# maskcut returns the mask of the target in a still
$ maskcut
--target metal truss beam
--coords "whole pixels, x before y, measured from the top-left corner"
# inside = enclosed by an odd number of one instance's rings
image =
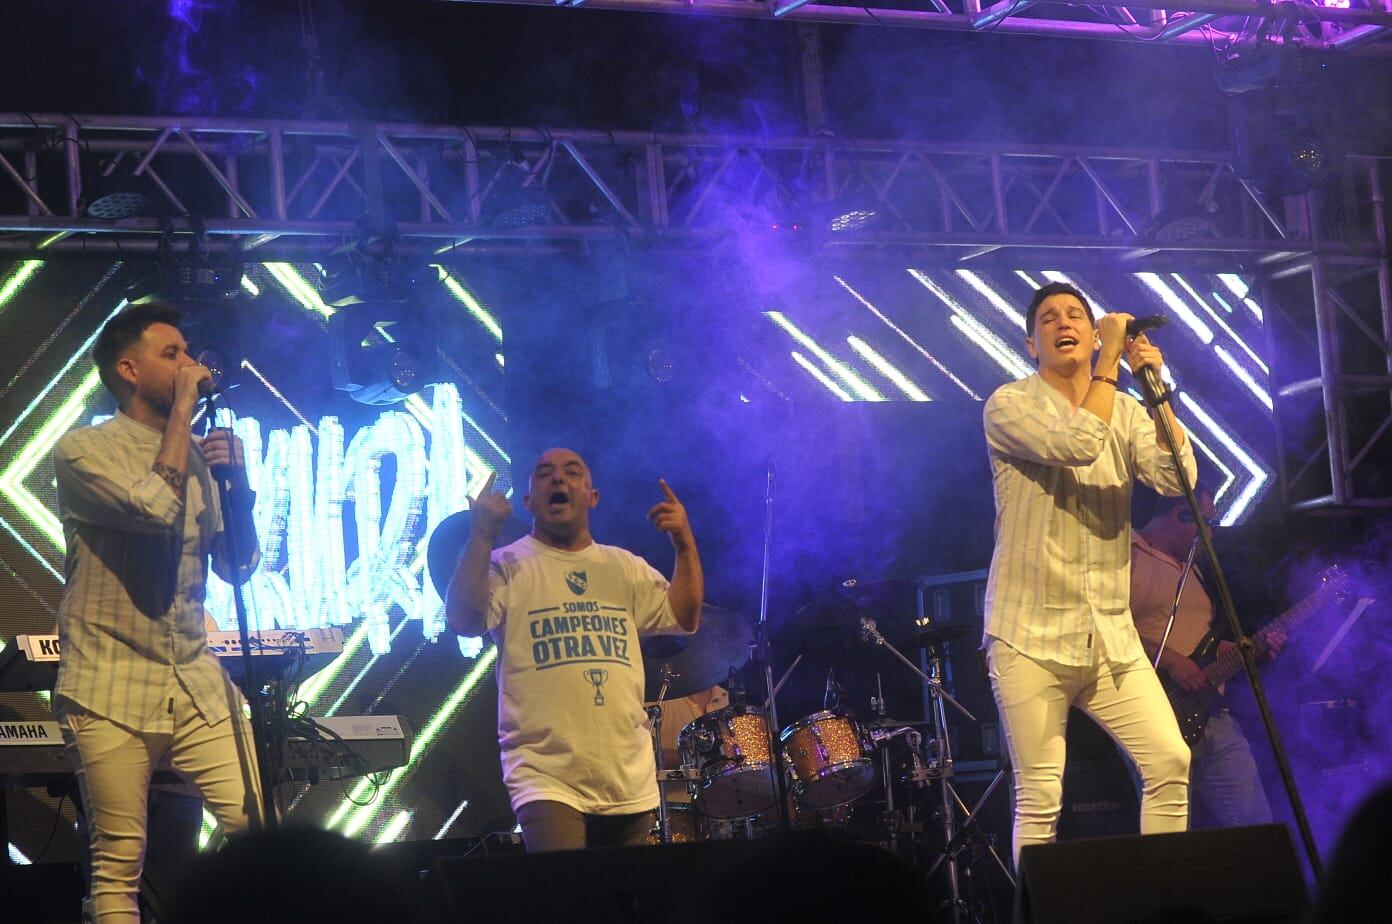
[[[1329,7],[1307,0],[1274,3],[1261,0],[1167,0],[1124,0],[1080,5],[1069,0],[1001,0],[983,10],[980,0],[931,0],[935,12],[864,3],[849,5],[791,0],[525,0],[441,0],[455,2],[574,8],[751,19],[765,19],[956,31],[993,31],[1014,34],[1101,40],[1210,46],[1227,34],[1215,27],[1199,29],[1221,16],[1244,20],[1243,30],[1250,31],[1265,23],[1277,26],[1268,41],[1315,52],[1392,56],[1392,14],[1378,4],[1368,9]]]
[[[1289,380],[1275,391],[1279,461],[1286,504],[1292,509],[1341,511],[1392,507],[1392,283],[1385,195],[1389,162],[1370,158],[1359,160],[1359,170],[1346,177],[1346,184],[1358,187],[1366,213],[1351,220],[1341,205],[1311,194],[1302,203],[1301,219],[1317,244],[1311,256],[1273,273],[1273,279],[1309,284],[1304,298],[1293,298],[1281,307],[1301,339],[1286,348],[1296,354],[1314,352],[1318,357],[1318,374]],[[1336,256],[1318,243],[1338,224],[1342,235],[1371,233],[1377,245],[1374,255]]]
[[[1082,252],[1141,260],[1163,255],[1245,254],[1260,261],[1285,261],[1312,252],[1310,238],[1285,226],[1282,202],[1270,202],[1235,173],[1227,152],[987,144],[957,144],[857,138],[670,134],[569,129],[146,117],[0,114],[0,252],[41,256],[91,252],[152,253],[168,235],[201,234],[211,250],[232,250],[260,260],[312,256],[357,238],[393,236],[404,248],[436,253],[529,247],[571,248],[610,239],[669,249],[709,248],[737,233],[779,234],[812,250],[871,248],[934,252],[965,261],[993,254]],[[159,204],[156,214],[110,222],[86,216],[83,203],[102,174],[138,176]],[[1367,237],[1322,242],[1324,254],[1349,257],[1374,255],[1377,242]],[[1205,233],[1178,239],[1156,223],[1178,216],[1208,227]],[[830,230],[838,213],[874,219],[855,230]]]

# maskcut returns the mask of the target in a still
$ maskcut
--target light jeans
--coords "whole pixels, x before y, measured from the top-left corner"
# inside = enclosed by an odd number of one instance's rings
[[[1211,716],[1205,727],[1204,737],[1193,748],[1190,783],[1196,821],[1221,827],[1269,824],[1274,819],[1251,748],[1238,723],[1229,711],[1225,709]]]
[[[1053,842],[1062,805],[1063,770],[1066,757],[1065,733],[1069,706],[1077,706],[1094,719],[1126,752],[1139,770],[1143,781],[1140,810],[1141,834],[1183,831],[1187,828],[1190,750],[1180,734],[1174,714],[1153,669],[1143,657],[1121,665],[1104,661],[1084,667],[1034,659],[993,638],[988,649],[989,673],[1012,765],[1015,806],[1013,847],[1016,863],[1023,846]]]
[[[139,733],[83,710],[69,707],[57,715],[68,756],[75,771],[90,831],[91,881],[83,916],[104,924],[139,924],[138,892],[147,836],[147,795],[153,770],[167,753],[173,766],[199,788],[208,806],[228,834],[240,833],[251,827],[251,817],[260,818],[260,794],[249,724],[238,711],[235,718],[209,726],[186,696],[173,699],[174,730],[172,734]],[[250,794],[242,764],[243,753],[250,764]]]

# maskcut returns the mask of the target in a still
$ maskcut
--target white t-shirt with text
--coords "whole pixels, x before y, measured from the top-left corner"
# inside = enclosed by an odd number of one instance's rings
[[[498,727],[503,773],[513,809],[536,800],[554,800],[588,814],[627,814],[653,810],[658,802],[654,758],[643,705],[644,669],[638,642],[640,634],[682,634],[667,597],[668,581],[644,560],[623,549],[594,543],[577,553],[552,548],[528,536],[491,553],[489,629],[500,650]]]

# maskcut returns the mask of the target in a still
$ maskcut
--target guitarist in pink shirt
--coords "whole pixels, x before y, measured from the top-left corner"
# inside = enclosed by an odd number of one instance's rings
[[[1159,661],[1159,674],[1175,706],[1182,731],[1192,747],[1190,790],[1194,821],[1222,827],[1270,823],[1273,816],[1248,741],[1222,699],[1222,685],[1213,685],[1212,678],[1219,670],[1204,671],[1216,661],[1226,663],[1237,655],[1234,642],[1215,640],[1216,628],[1226,628],[1197,575],[1192,572],[1186,581],[1173,626]],[[1141,640],[1152,661],[1163,637],[1183,565],[1198,530],[1185,499],[1160,497],[1153,517],[1139,532],[1133,533],[1130,605]],[[1274,658],[1286,641],[1284,633],[1276,626],[1253,637],[1262,660]],[[1202,485],[1195,489],[1210,526],[1215,525],[1213,493]]]

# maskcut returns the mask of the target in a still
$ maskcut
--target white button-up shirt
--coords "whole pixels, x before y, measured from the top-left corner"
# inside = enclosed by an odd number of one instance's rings
[[[1168,497],[1182,493],[1171,454],[1157,443],[1154,424],[1138,401],[1118,393],[1109,425],[1082,407],[1073,410],[1065,397],[1037,374],[999,387],[985,403],[984,424],[993,475],[996,512],[994,548],[986,590],[984,639],[997,638],[1029,657],[1077,666],[1093,665],[1100,658],[1121,663],[1145,656],[1129,608],[1130,512],[1133,483],[1138,479]],[[1191,484],[1197,475],[1191,442],[1186,439],[1179,453]]]
[[[189,697],[208,723],[229,717],[231,705],[242,701],[207,646],[204,602],[209,553],[221,549],[221,519],[217,490],[197,445],[189,449],[186,495],[182,500],[151,468],[159,451],[162,433],[121,413],[99,425],[73,430],[57,442],[53,453],[61,520],[66,536],[65,592],[57,615],[62,654],[54,694],[56,711],[72,704],[137,732],[172,733],[171,699]]]

